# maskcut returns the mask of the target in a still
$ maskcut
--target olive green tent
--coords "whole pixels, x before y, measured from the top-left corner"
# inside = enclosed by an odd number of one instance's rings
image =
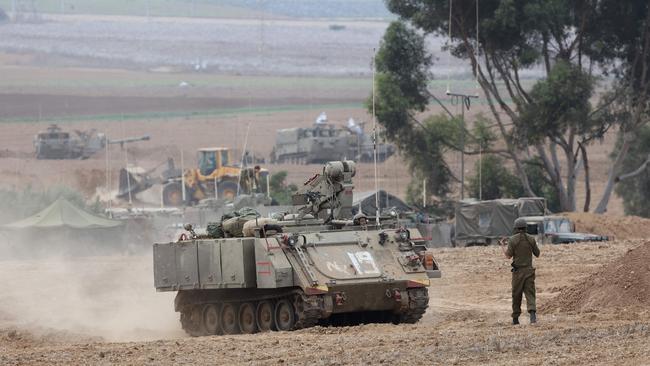
[[[31,216],[19,221],[3,226],[8,229],[33,229],[56,228],[89,229],[97,229],[114,228],[122,225],[121,221],[112,220],[97,216],[87,212],[77,207],[64,198],[59,198],[49,206],[41,211]]]
[[[360,210],[365,214],[369,216],[375,216],[377,211],[375,194],[379,194],[379,203],[382,211],[388,208],[395,208],[401,212],[410,212],[414,210],[403,201],[397,197],[383,190],[378,191],[354,192],[353,197],[353,205],[352,209],[355,214]]]

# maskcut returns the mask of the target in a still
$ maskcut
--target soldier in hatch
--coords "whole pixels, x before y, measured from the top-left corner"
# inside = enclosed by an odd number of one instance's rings
[[[539,257],[540,251],[538,246],[534,237],[526,233],[526,221],[522,218],[517,218],[514,224],[514,235],[507,239],[507,249],[503,252],[507,258],[512,258],[512,311],[513,325],[519,324],[519,317],[521,313],[521,308],[522,294],[525,295],[531,324],[536,323],[535,282],[535,269],[532,265],[533,263],[532,256]]]
[[[253,168],[245,168],[241,170],[241,185],[245,193],[249,194],[260,193],[260,176],[261,168],[258,164]]]

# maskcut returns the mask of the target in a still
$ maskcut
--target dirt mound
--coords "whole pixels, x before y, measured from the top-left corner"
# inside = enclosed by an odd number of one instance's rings
[[[592,233],[606,236],[617,239],[637,239],[650,237],[650,219],[647,219],[635,216],[626,216],[600,215],[589,213],[572,212],[574,213],[564,213],[563,215],[569,217],[575,224],[577,232]]]
[[[602,267],[583,281],[573,286],[566,288],[555,298],[541,309],[545,312],[564,311],[587,311],[602,308],[621,308],[650,307],[650,241],[644,241],[640,246],[629,250],[625,255]]]

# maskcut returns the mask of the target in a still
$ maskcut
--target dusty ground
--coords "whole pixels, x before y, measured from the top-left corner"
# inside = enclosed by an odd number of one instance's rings
[[[558,311],[540,313],[539,325],[509,326],[509,264],[497,247],[439,249],[435,252],[445,274],[430,287],[431,304],[424,318],[417,325],[366,325],[355,327],[327,328],[318,327],[297,332],[197,338],[187,338],[180,332],[169,293],[155,293],[151,284],[150,257],[112,257],[18,262],[4,261],[0,267],[0,277],[7,279],[0,305],[0,363],[12,365],[65,364],[375,364],[383,363],[414,364],[505,365],[534,364],[595,364],[640,365],[650,363],[650,313],[647,307],[610,308],[604,303],[600,308],[586,312]],[[537,265],[538,303],[543,306],[568,287],[581,283],[591,273],[635,247],[648,242],[643,240],[624,240],[602,244],[544,245]]]

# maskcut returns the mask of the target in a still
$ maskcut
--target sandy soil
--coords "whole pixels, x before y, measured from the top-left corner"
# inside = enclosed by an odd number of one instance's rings
[[[396,325],[375,324],[352,327],[328,328],[318,327],[297,332],[196,338],[188,338],[180,333],[170,294],[155,292],[151,284],[149,257],[86,258],[82,260],[6,261],[0,268],[1,277],[14,279],[5,288],[0,306],[0,363],[14,365],[99,363],[122,364],[350,364],[377,364],[381,363],[414,364],[510,365],[529,364],[602,364],[637,365],[650,361],[650,313],[646,308],[611,308],[604,304],[597,309],[586,312],[541,312],[539,325],[509,326],[509,265],[498,247],[437,249],[436,254],[445,275],[432,283],[430,308],[417,325]],[[626,240],[601,244],[545,245],[537,265],[538,302],[542,306],[566,288],[580,283],[592,272],[646,241]],[[36,299],[47,299],[46,307]]]

